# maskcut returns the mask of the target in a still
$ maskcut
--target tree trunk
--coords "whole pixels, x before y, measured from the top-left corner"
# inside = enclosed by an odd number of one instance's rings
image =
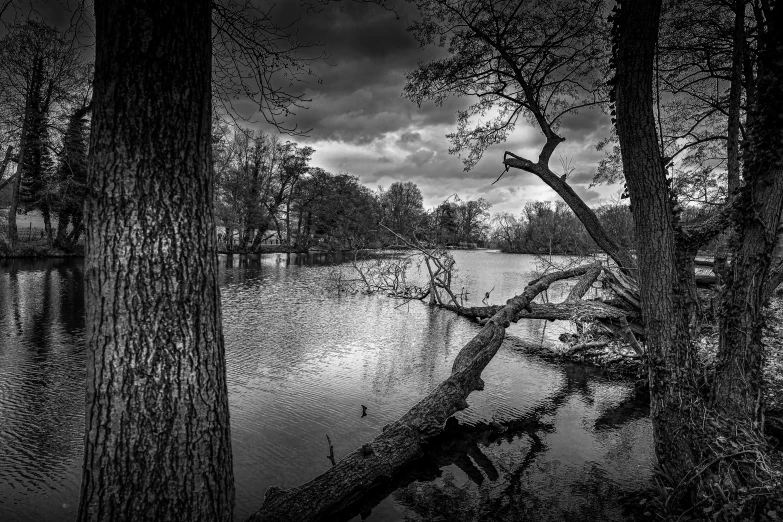
[[[720,321],[720,338],[713,397],[716,406],[732,414],[732,418],[746,429],[760,433],[763,419],[762,388],[763,382],[764,348],[761,341],[763,322],[763,306],[768,290],[770,266],[783,206],[783,129],[780,124],[780,117],[783,112],[783,7],[778,6],[767,21],[767,31],[760,40],[759,71],[755,104],[751,109],[751,124],[748,130],[748,144],[745,161],[745,183],[740,190],[739,208],[734,215],[734,236],[731,268],[725,272],[724,282],[725,286]]]
[[[51,215],[48,204],[44,204],[41,209],[42,215],[44,222],[44,228],[46,237],[50,244],[52,241],[53,234],[52,230]]]
[[[682,287],[677,267],[674,219],[669,189],[655,129],[652,87],[654,54],[657,40],[661,1],[636,0],[624,2],[615,23],[617,51],[615,57],[616,70],[615,85],[618,136],[622,153],[622,160],[634,218],[638,250],[640,299],[647,344],[652,416],[656,456],[677,484],[701,461],[697,428],[689,419],[701,419],[704,408],[699,398],[694,369],[694,356],[688,333],[688,309],[682,298]]]
[[[58,223],[56,236],[55,243],[57,246],[64,247],[65,245],[67,234],[67,228],[70,222],[70,213],[67,211],[58,213]]]
[[[729,103],[727,149],[727,161],[728,195],[732,194],[740,187],[740,162],[739,158],[740,124],[742,85],[742,70],[744,55],[745,33],[745,12],[746,0],[735,0],[734,4],[735,16],[733,36],[732,69]]]
[[[87,240],[86,267],[87,408],[84,461],[78,521],[134,521],[145,520],[232,521],[234,493],[225,362],[215,248],[211,151],[211,9],[209,0],[96,0],[96,57],[93,111],[86,211]]]
[[[761,434],[761,372],[764,352],[761,343],[761,310],[763,294],[783,198],[783,179],[780,166],[783,132],[776,120],[783,111],[783,26],[783,10],[775,8],[769,37],[761,54],[764,79],[760,78],[745,175],[745,183],[732,207],[734,224],[733,259],[722,297],[719,352],[711,397],[697,386],[698,371],[687,323],[692,276],[692,252],[676,250],[687,245],[675,239],[687,237],[677,222],[655,132],[652,97],[652,66],[662,2],[626,1],[615,19],[616,67],[615,87],[618,135],[639,245],[640,291],[643,318],[647,337],[652,417],[657,458],[672,487],[665,505],[688,499],[690,507],[700,500],[719,505],[744,505],[751,512],[755,502],[744,503],[748,495],[761,499],[765,493],[764,485],[775,481],[764,464],[766,447]]]
[[[225,239],[226,247],[226,251],[228,252],[232,252],[233,250],[233,229],[228,227],[226,227]]]
[[[1,181],[4,175],[8,165],[10,163],[13,150],[13,146],[9,145],[6,150],[2,164],[0,164],[0,182],[3,182],[0,185],[0,190],[4,186],[7,181]]]
[[[84,229],[83,213],[77,213],[75,214],[71,214],[69,218],[70,218],[72,228],[70,234],[67,235],[66,244],[67,248],[73,248],[78,242]]]

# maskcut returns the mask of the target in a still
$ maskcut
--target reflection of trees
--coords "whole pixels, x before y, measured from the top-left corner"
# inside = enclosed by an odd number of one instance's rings
[[[456,419],[450,418],[443,433],[430,441],[425,455],[387,483],[379,485],[374,491],[335,515],[335,520],[347,520],[359,514],[365,519],[376,505],[393,493],[395,500],[410,510],[405,520],[443,521],[528,520],[595,520],[607,515],[618,518],[622,516],[617,501],[617,487],[596,463],[587,464],[587,469],[567,484],[557,483],[562,475],[556,473],[559,462],[542,458],[549,449],[540,435],[553,432],[555,428],[551,422],[542,419],[551,418],[574,396],[587,403],[593,402],[593,392],[590,386],[590,373],[578,365],[564,365],[564,380],[559,390],[548,400],[522,417],[501,423],[460,424]],[[639,399],[631,399],[620,403],[603,413],[595,423],[595,429],[614,429],[648,415],[647,405]],[[572,504],[566,512],[546,495],[562,488],[579,501]],[[446,467],[457,467],[469,480],[461,485]],[[546,484],[530,489],[525,479],[531,474]]]
[[[56,265],[59,281],[60,288],[59,303],[59,318],[66,332],[71,335],[78,334],[80,337],[84,328],[84,285],[83,262],[64,262]]]
[[[595,422],[594,427],[596,431],[601,431],[615,429],[623,425],[649,416],[649,398],[648,394],[638,393],[629,398],[618,403],[603,412]]]
[[[0,270],[8,274],[7,285],[0,294],[6,302],[3,303],[4,316],[7,317],[8,324],[3,329],[8,332],[15,332],[15,336],[21,336],[23,332],[23,327],[19,303],[20,299],[19,278],[19,265],[20,261],[16,259],[0,260]]]
[[[39,260],[15,259],[0,261],[0,325],[5,335],[0,340],[0,365],[7,370],[0,374],[0,393],[7,394],[0,420],[0,428],[6,440],[15,440],[15,444],[4,446],[0,440],[0,467],[9,471],[0,478],[0,484],[5,483],[16,489],[20,484],[36,488],[43,479],[45,484],[68,487],[57,481],[77,469],[73,453],[81,449],[75,442],[83,436],[84,330],[84,289],[82,260],[54,259]]]

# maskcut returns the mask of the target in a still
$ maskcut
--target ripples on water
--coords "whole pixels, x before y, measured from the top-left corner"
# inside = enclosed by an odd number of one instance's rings
[[[328,469],[326,433],[330,436],[338,459],[378,434],[448,375],[455,354],[477,331],[477,326],[455,315],[415,303],[407,305],[382,296],[338,296],[327,291],[328,260],[274,254],[253,259],[221,258],[221,281],[237,496],[237,520],[242,520],[260,505],[267,486],[293,487]],[[454,436],[445,437],[411,475],[435,480],[413,482],[403,476],[398,490],[373,507],[369,520],[504,520],[621,519],[618,494],[647,488],[651,474],[651,429],[643,407],[623,405],[632,392],[627,384],[606,381],[581,367],[545,363],[518,353],[507,342],[484,372],[485,390],[469,396],[470,408],[456,415],[461,427]],[[83,272],[80,260],[0,261],[0,521],[72,519],[78,498],[83,422],[84,350]],[[533,268],[532,257],[496,253],[457,251],[459,284],[478,297],[494,286],[490,303],[500,304],[524,287]],[[510,334],[536,339],[555,339],[565,326],[529,320],[512,326]],[[485,426],[493,420],[510,426],[501,437]],[[552,300],[563,298],[564,285],[550,290]],[[361,405],[367,405],[368,416],[361,418]]]

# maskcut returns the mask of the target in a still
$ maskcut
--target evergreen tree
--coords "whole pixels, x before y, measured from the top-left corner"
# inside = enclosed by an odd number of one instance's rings
[[[19,196],[24,212],[28,212],[32,210],[40,210],[44,218],[48,235],[51,239],[51,227],[50,220],[51,214],[50,195],[53,170],[53,164],[50,152],[47,111],[49,101],[43,79],[43,62],[42,58],[35,58],[33,65],[33,78],[30,96],[30,119],[25,140],[26,151],[22,163]]]
[[[83,230],[83,225],[82,221],[84,200],[86,196],[88,136],[88,124],[86,117],[90,110],[89,104],[85,104],[75,110],[70,117],[64,138],[63,149],[60,155],[56,173],[56,180],[58,184],[57,204],[58,224],[56,243],[60,247],[70,248],[77,242]],[[67,234],[68,225],[72,225],[71,233]]]

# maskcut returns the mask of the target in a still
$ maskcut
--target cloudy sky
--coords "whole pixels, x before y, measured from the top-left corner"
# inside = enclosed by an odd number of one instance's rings
[[[506,211],[518,214],[527,200],[557,200],[557,195],[533,175],[512,168],[496,185],[491,184],[503,170],[502,159],[504,149],[529,158],[536,158],[544,141],[539,131],[521,122],[505,144],[490,148],[475,168],[465,173],[460,157],[448,153],[449,143],[445,135],[456,128],[456,111],[469,105],[470,99],[450,99],[441,106],[430,103],[421,107],[401,97],[407,71],[414,69],[419,62],[441,56],[444,50],[433,47],[421,49],[407,29],[416,13],[402,1],[397,7],[398,16],[373,5],[344,2],[341,7],[331,6],[317,13],[299,12],[298,29],[300,37],[321,41],[331,64],[319,63],[315,68],[323,82],[305,85],[304,94],[313,101],[289,121],[304,129],[312,129],[307,137],[294,140],[316,148],[313,164],[334,173],[343,171],[356,176],[373,189],[382,184],[385,188],[395,181],[414,181],[422,191],[425,207],[429,208],[455,193],[465,200],[483,197],[492,204],[491,212]],[[575,169],[569,179],[575,190],[590,204],[598,204],[618,194],[618,186],[588,188],[603,153],[595,150],[595,145],[609,134],[610,118],[597,112],[584,112],[565,121],[560,133],[568,140],[559,146],[549,166],[561,173],[560,156],[568,158]],[[294,16],[295,1],[277,5],[277,16],[287,20]]]
[[[285,25],[296,19],[294,26],[301,40],[323,42],[322,50],[329,60],[314,63],[313,68],[320,78],[298,88],[311,102],[285,122],[310,131],[307,137],[286,138],[317,149],[312,163],[333,173],[346,172],[356,176],[370,188],[385,187],[396,181],[414,181],[422,191],[425,207],[431,208],[455,193],[465,200],[483,197],[492,204],[491,212],[507,211],[518,215],[526,201],[558,199],[557,195],[532,174],[512,169],[496,184],[491,184],[503,170],[502,159],[504,149],[532,159],[537,157],[544,141],[541,133],[521,120],[505,144],[491,147],[471,171],[465,173],[460,157],[448,154],[449,142],[445,136],[456,129],[456,111],[468,107],[470,99],[449,99],[441,106],[429,103],[420,107],[401,97],[407,72],[415,68],[417,63],[443,56],[444,50],[436,47],[420,48],[407,29],[417,13],[403,0],[390,0],[397,14],[372,5],[348,1],[330,5],[316,12],[304,10],[298,0],[285,0],[276,2],[272,10],[272,18]],[[611,131],[609,117],[598,112],[584,111],[578,115],[565,118],[560,133],[567,139],[557,149],[549,165],[556,172],[561,172],[561,156],[575,168],[568,180],[576,192],[594,206],[619,194],[619,186],[588,187],[603,154],[594,147]],[[29,0],[50,23],[66,25],[71,15],[63,12],[61,2]],[[238,107],[253,121],[263,120],[251,104],[239,102]],[[270,127],[255,123],[256,127],[271,131]],[[260,0],[270,5],[276,0]]]

